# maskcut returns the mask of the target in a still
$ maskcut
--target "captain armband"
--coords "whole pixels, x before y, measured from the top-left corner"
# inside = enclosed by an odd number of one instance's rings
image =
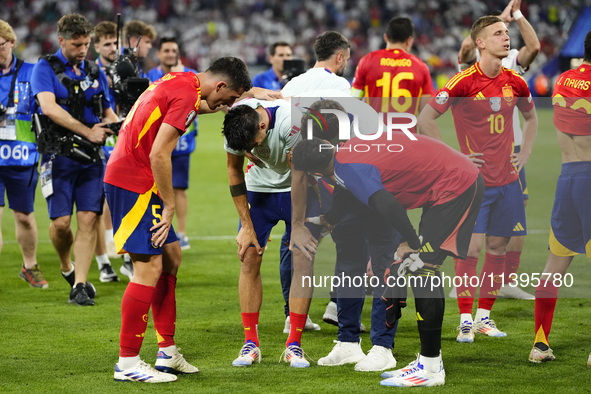
[[[230,185],[230,188],[231,196],[234,197],[242,196],[247,194],[247,190],[245,182],[235,185]]]

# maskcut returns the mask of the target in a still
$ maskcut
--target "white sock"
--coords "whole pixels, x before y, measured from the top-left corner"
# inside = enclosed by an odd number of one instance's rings
[[[472,315],[469,313],[462,313],[460,318],[460,322],[461,324],[465,322],[473,323]]]
[[[109,230],[105,230],[105,237],[106,243],[114,242],[113,228]]]
[[[177,354],[178,352],[176,345],[170,345],[172,346],[164,347],[160,347],[159,350],[160,351],[164,352],[167,356],[169,356]]]
[[[426,357],[422,355],[420,355],[420,362],[424,367],[424,369],[430,372],[435,373],[439,372],[440,368],[441,359],[441,355],[434,357]]]
[[[99,269],[103,269],[101,268],[106,265],[111,265],[110,261],[107,254],[102,254],[104,255],[97,255],[96,258],[97,264],[98,262]]]
[[[62,271],[63,275],[67,276],[68,275],[72,273],[73,271],[74,273],[75,268],[73,263],[72,266],[72,267],[70,271],[66,272]]]
[[[482,320],[486,318],[490,319],[490,310],[486,310],[484,309],[478,308],[476,312],[475,319],[476,322],[480,322]]]
[[[140,357],[138,354],[137,356],[131,357],[119,357],[118,365],[119,369],[124,370],[130,368],[140,361]]]

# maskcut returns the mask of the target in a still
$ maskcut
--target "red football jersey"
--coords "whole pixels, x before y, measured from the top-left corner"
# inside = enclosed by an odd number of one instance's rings
[[[518,173],[512,164],[510,155],[514,152],[513,113],[515,105],[523,112],[529,112],[534,106],[528,86],[524,79],[514,71],[503,67],[502,72],[495,78],[490,78],[484,74],[477,63],[451,78],[444,87],[429,101],[429,105],[442,114],[451,106],[457,136],[462,153],[467,155],[471,153],[483,153],[482,158],[485,162],[480,169],[486,186],[491,187],[503,186],[515,181],[518,177]]]
[[[419,97],[433,94],[433,87],[428,67],[421,59],[400,49],[382,49],[370,53],[363,57],[358,64],[352,85],[354,89],[363,90],[366,102],[378,112],[401,112],[413,114],[418,114]]]
[[[575,135],[591,135],[591,65],[584,64],[576,69],[570,70],[560,75],[555,85],[552,102],[554,107],[554,123],[557,129],[565,133]]]
[[[178,129],[181,135],[186,131],[193,121],[198,113],[201,101],[200,81],[193,72],[173,72],[155,82],[141,95],[132,108],[126,118],[120,131],[116,145],[110,157],[105,173],[104,182],[136,193],[143,194],[154,186],[154,179],[149,158],[155,138],[162,123],[166,123]]]
[[[429,207],[445,203],[459,196],[471,186],[477,179],[479,172],[475,164],[466,156],[442,142],[419,134],[416,141],[410,141],[404,133],[394,131],[390,142],[385,133],[377,140],[366,141],[356,137],[339,146],[335,158],[335,178],[338,184],[346,188],[362,202],[368,205],[369,197],[382,188],[393,194],[405,209],[412,209],[420,207]]]

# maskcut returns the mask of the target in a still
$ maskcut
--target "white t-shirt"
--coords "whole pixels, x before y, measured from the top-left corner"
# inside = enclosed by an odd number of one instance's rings
[[[296,77],[286,84],[281,91],[284,97],[287,97],[301,94],[306,92],[330,89],[339,90],[350,96],[351,86],[349,82],[344,78],[340,77],[325,68],[319,67],[310,69],[307,72]]]
[[[259,158],[264,163],[265,168],[249,163],[245,177],[246,185],[248,191],[272,193],[291,191],[291,173],[286,153],[302,138],[298,128],[291,127],[291,104],[284,100],[266,101],[255,99],[243,100],[239,105],[247,105],[255,109],[259,106],[275,110],[274,117],[270,122],[272,126],[260,146],[254,148],[251,153]],[[224,143],[224,149],[228,152],[240,156],[244,156],[245,152],[232,150]]]
[[[508,56],[502,59],[502,66],[506,68],[511,69],[515,71],[521,75],[522,75],[527,71],[522,66],[518,64],[518,58],[519,50],[515,49],[510,49]],[[520,123],[519,110],[515,106],[513,116],[513,122],[514,142],[515,146],[521,146],[523,138],[523,134]],[[476,50],[476,61],[480,61],[481,57],[479,50]],[[459,65],[459,70],[461,71],[461,65]]]

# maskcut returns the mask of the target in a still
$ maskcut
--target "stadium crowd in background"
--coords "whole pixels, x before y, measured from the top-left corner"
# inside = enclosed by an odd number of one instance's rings
[[[183,63],[189,67],[204,71],[217,57],[231,55],[244,59],[248,66],[260,66],[262,70],[267,63],[267,47],[274,42],[285,41],[291,44],[294,57],[306,59],[311,67],[314,60],[313,43],[317,35],[326,30],[337,30],[350,39],[352,47],[352,56],[346,77],[351,78],[358,61],[366,54],[383,46],[382,31],[389,20],[397,14],[409,14],[417,31],[415,43],[418,56],[428,64],[432,73],[452,76],[456,73],[457,53],[474,20],[494,9],[502,10],[507,4],[501,0],[466,0],[415,2],[410,0],[366,1],[344,0],[324,3],[321,7],[318,2],[293,0],[278,3],[262,2],[253,3],[243,0],[220,3],[211,0],[198,2],[179,0],[164,2],[153,0],[126,2],[93,0],[82,2],[47,0],[9,1],[0,11],[0,19],[10,22],[20,39],[14,51],[26,61],[35,62],[41,54],[55,52],[58,45],[53,33],[55,24],[62,15],[75,9],[88,17],[91,22],[114,21],[116,12],[122,12],[124,20],[138,19],[152,25],[160,36],[176,36],[184,53]],[[532,0],[522,6],[522,11],[534,27],[542,45],[542,52],[536,62],[543,64],[555,55],[566,39],[569,23],[575,15],[580,2],[568,2]],[[144,64],[146,72],[158,63],[153,54]],[[520,41],[517,26],[511,26],[511,36],[515,44]]]

